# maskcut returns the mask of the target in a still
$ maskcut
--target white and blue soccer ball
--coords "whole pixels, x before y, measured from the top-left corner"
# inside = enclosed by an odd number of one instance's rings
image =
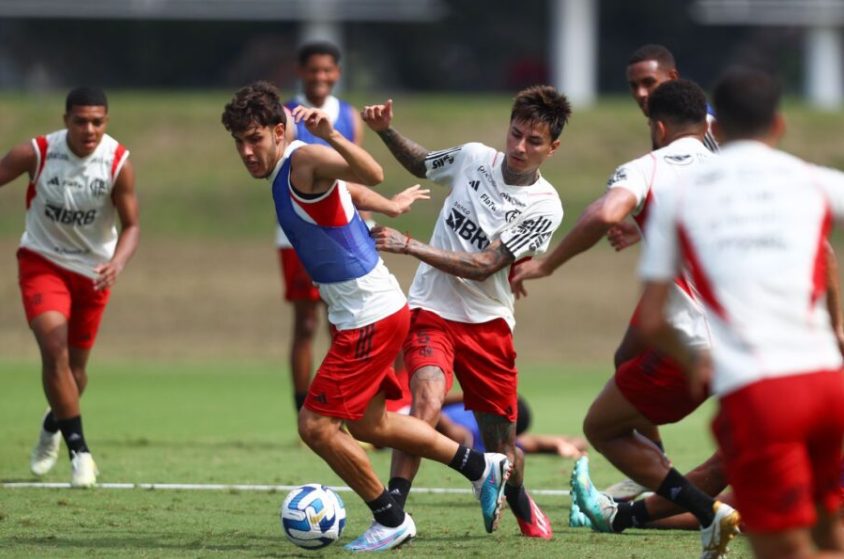
[[[339,495],[328,487],[318,484],[307,484],[292,490],[285,499],[280,510],[281,527],[286,537],[297,546],[307,549],[318,549],[330,545],[341,537],[346,521],[345,505]]]

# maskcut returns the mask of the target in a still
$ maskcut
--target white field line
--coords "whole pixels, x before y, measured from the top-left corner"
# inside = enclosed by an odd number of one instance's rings
[[[119,489],[166,490],[203,491],[242,491],[265,492],[279,492],[290,491],[300,486],[292,485],[234,484],[189,484],[167,483],[98,483],[96,489]],[[2,489],[71,489],[70,483],[20,482],[5,482],[0,485]],[[413,487],[411,491],[415,494],[470,494],[472,489],[464,488],[437,488]],[[530,493],[535,495],[564,496],[571,494],[569,490],[560,489],[531,489]],[[350,487],[340,486],[332,486],[331,489],[340,492],[351,492]]]

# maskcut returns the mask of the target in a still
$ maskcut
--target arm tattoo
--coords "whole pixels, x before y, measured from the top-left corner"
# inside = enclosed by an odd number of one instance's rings
[[[427,170],[425,164],[425,159],[430,151],[405,137],[392,128],[377,132],[391,152],[401,165],[413,175],[419,178],[425,178]]]
[[[479,253],[455,252],[438,249],[414,240],[411,244],[408,252],[424,262],[446,273],[471,280],[482,281],[514,261],[514,257],[504,245],[497,241]]]

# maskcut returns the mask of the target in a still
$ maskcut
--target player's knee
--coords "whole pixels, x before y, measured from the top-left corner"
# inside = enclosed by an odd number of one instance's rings
[[[413,396],[413,402],[410,414],[429,423],[433,423],[440,415],[442,408],[442,399],[441,392],[433,389],[427,383],[422,385],[415,390]]]
[[[604,432],[600,419],[590,411],[584,419],[582,427],[583,428],[583,432],[589,442],[595,449],[600,451],[604,441]]]
[[[309,447],[314,448],[329,445],[332,438],[336,433],[336,429],[331,425],[310,413],[304,413],[308,411],[303,408],[303,412],[299,414],[298,425],[298,430],[300,437]]]
[[[69,356],[67,343],[63,336],[57,335],[47,335],[38,340],[45,372],[48,374],[57,374],[59,370],[68,365]]]

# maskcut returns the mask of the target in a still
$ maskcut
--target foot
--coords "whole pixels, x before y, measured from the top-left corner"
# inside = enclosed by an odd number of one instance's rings
[[[538,507],[532,498],[528,496],[530,504],[531,516],[530,522],[523,520],[517,516],[517,521],[522,535],[526,537],[545,539],[551,539],[553,535],[550,520],[546,514]]]
[[[368,529],[360,536],[345,546],[345,550],[357,552],[365,552],[382,551],[398,547],[411,541],[416,535],[416,528],[411,516],[405,513],[404,521],[398,527],[390,528],[382,525],[374,520]]]
[[[30,459],[30,467],[33,474],[40,477],[44,475],[52,469],[58,459],[61,436],[60,432],[51,433],[43,429],[42,427],[37,444],[32,451]]]
[[[630,479],[624,479],[606,488],[603,492],[605,494],[617,502],[624,502],[633,500],[649,491],[647,488]]]
[[[707,527],[701,527],[701,534],[702,550],[701,559],[719,559],[727,557],[727,544],[739,533],[740,515],[734,508],[717,500],[713,507],[715,514],[713,522]]]
[[[569,527],[575,528],[582,527],[593,528],[592,524],[588,517],[582,512],[578,504],[573,499],[571,506],[569,517]]]
[[[99,473],[90,452],[71,452],[71,486],[82,488],[93,487],[96,483],[96,477]]]
[[[504,486],[511,473],[511,465],[506,455],[495,453],[485,453],[484,457],[486,464],[483,474],[479,480],[472,482],[475,497],[479,499],[481,506],[486,532],[491,533],[497,529],[504,497]]]
[[[612,532],[612,522],[617,511],[617,504],[611,498],[596,490],[589,476],[588,463],[588,458],[584,456],[578,459],[572,472],[571,483],[571,492],[573,500],[590,521],[592,525],[592,529],[599,532]]]

